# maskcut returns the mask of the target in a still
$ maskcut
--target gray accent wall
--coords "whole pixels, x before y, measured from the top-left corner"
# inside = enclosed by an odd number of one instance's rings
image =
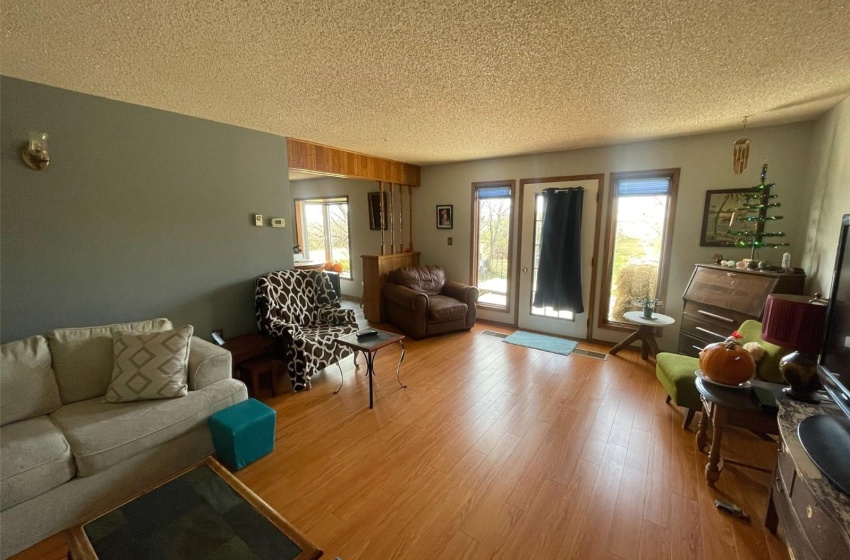
[[[227,337],[254,331],[253,279],[264,272],[292,267],[291,199],[287,174],[286,139],[278,136],[5,77],[0,77],[0,146],[0,338],[4,343],[59,327],[87,326],[168,316],[176,325],[193,324],[196,334],[208,340],[211,329],[222,326]],[[19,156],[30,129],[48,133],[51,164],[39,173],[26,167]],[[275,216],[286,219],[286,228],[271,228],[268,221]],[[265,227],[253,226],[254,213],[264,214]]]

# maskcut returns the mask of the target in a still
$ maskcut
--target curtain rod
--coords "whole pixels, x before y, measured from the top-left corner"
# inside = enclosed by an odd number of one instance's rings
[[[565,192],[575,190],[584,190],[584,186],[579,186],[578,187],[560,188],[562,189],[554,188],[543,189],[547,191],[558,192]]]

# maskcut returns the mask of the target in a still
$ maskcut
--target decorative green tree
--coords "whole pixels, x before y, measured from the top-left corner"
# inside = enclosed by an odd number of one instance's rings
[[[785,232],[765,232],[765,222],[782,220],[784,216],[768,216],[768,209],[781,207],[781,202],[769,202],[779,196],[771,193],[771,189],[775,187],[775,183],[766,183],[767,166],[766,162],[761,169],[760,184],[752,188],[752,190],[743,194],[745,203],[735,210],[732,220],[752,224],[752,229],[730,230],[728,233],[735,238],[734,247],[751,247],[751,258],[755,260],[755,251],[760,248],[776,248],[788,246],[789,243],[779,243],[771,241],[765,241],[766,238],[785,238]]]

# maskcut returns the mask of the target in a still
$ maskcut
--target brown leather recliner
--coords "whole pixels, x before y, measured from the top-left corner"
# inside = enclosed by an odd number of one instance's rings
[[[471,329],[475,323],[478,288],[452,281],[446,281],[444,269],[434,266],[416,266],[399,268],[390,272],[382,292],[383,304],[387,322],[400,329],[406,334],[417,339],[455,331]]]

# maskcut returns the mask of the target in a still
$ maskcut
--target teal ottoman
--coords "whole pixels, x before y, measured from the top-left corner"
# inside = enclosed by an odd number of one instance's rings
[[[251,398],[214,413],[209,419],[209,426],[218,458],[234,470],[238,470],[272,451],[274,446],[276,414],[274,410],[255,399]]]

